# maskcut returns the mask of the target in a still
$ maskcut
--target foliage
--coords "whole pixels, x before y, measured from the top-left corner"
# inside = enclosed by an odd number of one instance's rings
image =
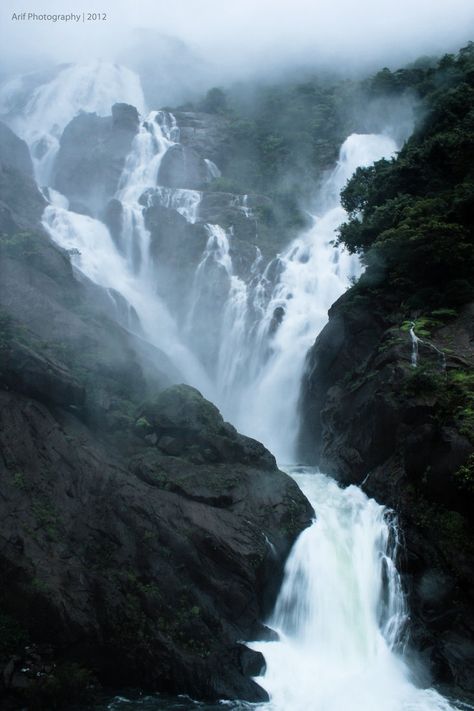
[[[206,96],[199,106],[200,110],[210,113],[224,113],[227,107],[227,99],[223,90],[219,88],[215,87],[208,91]]]
[[[358,169],[342,192],[342,202],[349,215],[349,220],[340,228],[339,241],[352,252],[363,253],[368,269],[365,280],[375,271],[384,277],[378,280],[378,289],[392,294],[412,308],[451,308],[460,306],[474,297],[474,284],[472,278],[474,271],[474,165],[472,159],[474,148],[474,44],[470,44],[456,56],[448,55],[435,66],[391,72],[384,70],[373,79],[370,90],[400,91],[409,87],[423,97],[422,118],[413,135],[394,159],[380,161],[371,167]]]
[[[461,489],[470,493],[474,495],[474,454],[471,454],[466,463],[462,466],[457,471],[454,476],[458,484]]]
[[[26,259],[34,257],[38,255],[38,236],[30,232],[20,232],[12,235],[0,234],[0,255],[15,258]]]
[[[456,426],[458,431],[474,443],[474,372],[459,369],[442,373],[434,364],[427,363],[419,366],[409,372],[406,378],[402,394],[410,396],[429,395],[435,396],[437,400],[437,418],[440,425]]]

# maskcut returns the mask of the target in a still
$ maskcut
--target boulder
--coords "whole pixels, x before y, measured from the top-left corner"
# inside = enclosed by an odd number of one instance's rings
[[[100,439],[73,414],[17,392],[0,390],[0,432],[2,495],[0,503],[1,566],[8,580],[0,601],[1,619],[12,619],[22,634],[18,637],[40,645],[48,643],[54,652],[48,670],[38,661],[41,675],[32,680],[20,666],[14,692],[21,697],[22,690],[40,700],[44,682],[57,666],[72,665],[109,686],[136,686],[207,699],[236,698],[262,702],[268,696],[251,678],[262,669],[262,656],[246,648],[241,642],[265,634],[262,621],[268,613],[281,579],[283,562],[296,536],[311,521],[312,509],[294,482],[276,468],[273,457],[259,445],[239,436],[195,390],[181,386],[164,393],[146,413],[152,421],[151,429],[184,433],[203,461],[194,463],[185,451],[174,457],[140,436],[131,441]],[[223,436],[235,444],[233,450],[212,463],[205,452],[210,441]],[[2,673],[8,676],[13,654],[23,657],[27,654],[16,637]]]
[[[59,150],[54,165],[53,187],[67,197],[73,210],[94,216],[101,216],[107,202],[116,192],[126,159],[139,126],[138,112],[135,107],[124,104],[115,104],[112,108],[112,116],[103,117],[90,113],[80,113],[66,127],[61,137]]]
[[[146,434],[155,434],[158,448],[166,453],[185,458],[197,463],[212,462],[218,463],[239,462],[251,465],[264,470],[276,470],[275,458],[258,442],[250,438],[239,435],[232,425],[225,423],[218,409],[211,403],[205,400],[199,391],[187,385],[176,385],[160,393],[154,401],[145,404],[140,410],[136,425],[138,430]]]
[[[157,184],[172,188],[195,189],[200,190],[210,179],[208,168],[203,158],[193,149],[181,144],[175,144],[168,149],[161,162],[158,175]]]

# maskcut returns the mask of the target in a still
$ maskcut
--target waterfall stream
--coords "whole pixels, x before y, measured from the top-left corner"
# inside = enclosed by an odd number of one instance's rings
[[[267,666],[266,672],[258,681],[271,695],[271,704],[261,707],[273,711],[347,711],[447,711],[453,707],[434,691],[417,688],[412,682],[410,672],[403,656],[408,614],[399,575],[396,568],[397,528],[391,513],[368,497],[357,487],[340,488],[333,480],[315,471],[293,467],[290,472],[317,511],[317,520],[301,534],[286,564],[284,580],[269,624],[279,635],[279,641],[252,644],[253,648],[263,652]]]
[[[293,448],[298,426],[297,409],[299,390],[306,353],[327,321],[328,309],[347,288],[360,271],[359,259],[334,246],[337,227],[344,221],[346,214],[341,205],[339,195],[346,182],[358,167],[372,164],[376,160],[393,155],[397,147],[390,136],[353,134],[346,140],[341,148],[338,164],[330,175],[319,197],[320,214],[313,217],[313,226],[289,245],[267,268],[254,291],[254,310],[260,313],[259,320],[250,337],[244,332],[239,344],[234,344],[232,366],[224,360],[225,372],[219,374],[220,382],[226,381],[225,397],[219,403],[227,417],[242,431],[264,442],[280,461],[295,461]],[[276,269],[278,275],[271,288],[270,297],[259,304],[258,301],[271,268]],[[222,348],[226,348],[227,331],[221,339]],[[280,314],[280,323],[275,326],[275,313]],[[237,292],[234,298],[241,300],[241,294]]]
[[[145,337],[174,360],[186,379],[221,407],[226,417],[243,432],[263,441],[282,461],[294,461],[293,444],[297,427],[297,402],[306,353],[327,321],[327,310],[360,272],[359,260],[334,246],[335,231],[346,216],[338,198],[341,188],[356,169],[393,154],[398,146],[388,135],[352,135],[343,143],[338,163],[318,199],[319,210],[310,229],[296,239],[261,272],[262,257],[258,251],[247,283],[235,273],[230,250],[232,235],[222,225],[206,224],[208,242],[195,272],[190,310],[181,328],[157,292],[149,256],[149,234],[144,223],[142,195],[153,188],[164,206],[176,210],[191,224],[197,222],[201,192],[156,186],[160,163],[168,148],[179,141],[179,130],[171,113],[154,111],[142,120],[129,154],[116,195],[123,208],[122,251],[102,221],[69,210],[66,198],[50,190],[51,203],[45,210],[43,224],[55,242],[70,252],[74,267],[99,286],[119,292],[137,313]],[[339,488],[333,480],[313,471],[290,469],[291,473],[315,508],[317,520],[299,537],[287,562],[284,581],[269,625],[278,632],[279,641],[251,644],[266,658],[267,670],[258,681],[270,693],[271,701],[260,708],[283,711],[446,711],[452,707],[434,691],[415,688],[403,655],[408,612],[396,567],[397,529],[391,514],[356,487]],[[137,78],[126,69],[94,66],[65,68],[48,84],[39,86],[11,124],[30,144],[40,185],[48,182],[62,129],[78,110],[108,112],[113,101],[129,101],[143,111],[143,98]],[[213,379],[193,350],[193,313],[210,278],[209,269],[220,270],[228,286],[226,299],[220,306],[220,340]],[[253,219],[246,195],[236,201],[246,219]],[[19,86],[10,86],[1,96],[4,108]],[[220,176],[218,167],[206,160],[210,176]]]

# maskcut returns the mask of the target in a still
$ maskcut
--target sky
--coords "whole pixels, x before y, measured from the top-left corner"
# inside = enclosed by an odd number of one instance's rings
[[[133,29],[145,27],[184,40],[197,55],[218,68],[222,75],[231,77],[251,71],[264,72],[278,67],[305,64],[335,65],[350,72],[364,66],[396,66],[425,54],[438,54],[458,48],[474,37],[474,0],[313,0],[165,0],[56,0],[2,0],[0,13],[0,59],[3,70],[35,68],[46,62],[82,61],[92,58],[115,60],[132,43]],[[14,13],[33,12],[38,14],[69,13],[81,14],[91,10],[106,14],[108,19],[88,22],[51,22],[12,19]]]

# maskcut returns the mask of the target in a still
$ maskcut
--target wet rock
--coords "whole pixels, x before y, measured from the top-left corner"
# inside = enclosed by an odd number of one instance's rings
[[[122,235],[123,225],[123,207],[120,200],[113,198],[108,202],[103,214],[103,220],[109,229],[111,235],[117,247],[122,252],[120,253],[125,254],[125,246],[123,243]]]
[[[195,150],[181,144],[177,144],[170,147],[164,156],[161,162],[157,180],[157,183],[166,187],[188,189],[202,189],[210,178],[208,169],[204,160]]]
[[[137,109],[133,106],[123,103],[117,103],[112,106],[112,120],[114,129],[121,129],[135,133],[137,132],[139,125],[139,115]]]
[[[60,148],[55,160],[53,187],[69,199],[71,209],[94,216],[100,216],[107,202],[116,192],[123,169],[126,157],[130,151],[133,139],[138,129],[138,114],[135,107],[124,104],[117,104],[112,107],[112,116],[100,117],[95,114],[81,113],[72,120],[65,128],[60,141]]]
[[[39,191],[34,180],[32,163],[27,145],[19,138],[4,124],[0,122],[0,233],[7,234],[13,234],[19,231],[31,229],[40,219],[46,203]]]
[[[300,399],[303,422],[300,435],[301,455],[346,484],[360,484],[368,494],[397,512],[402,533],[403,551],[399,562],[410,603],[412,643],[421,655],[432,679],[457,689],[461,695],[474,694],[474,676],[472,664],[474,553],[472,542],[474,494],[470,464],[474,448],[473,438],[459,420],[459,390],[453,389],[452,375],[460,371],[470,373],[474,363],[472,356],[473,308],[469,306],[432,336],[438,347],[447,347],[447,372],[441,370],[439,359],[428,359],[421,355],[421,367],[414,370],[411,364],[411,343],[408,335],[393,323],[389,304],[371,302],[348,291],[330,310],[330,318],[308,355]]]
[[[230,142],[230,121],[225,117],[220,115],[201,112],[175,111],[174,114],[180,130],[180,142],[195,151],[204,159],[211,159],[222,171],[230,156],[229,146]]]
[[[1,149],[0,156],[0,165],[9,167],[30,178],[34,178],[33,166],[28,147],[24,141],[17,137],[11,129],[7,127],[4,123],[0,122],[0,145]]]
[[[14,392],[0,390],[0,429],[2,496],[0,503],[0,534],[6,543],[2,550],[2,569],[7,572],[9,583],[1,604],[27,628],[29,636],[52,643],[56,656],[87,666],[104,684],[127,684],[188,694],[201,698],[241,698],[258,702],[267,696],[249,676],[260,667],[261,657],[245,650],[238,641],[250,638],[268,611],[265,587],[281,575],[283,562],[295,537],[310,521],[312,510],[293,481],[277,470],[270,453],[224,426],[225,437],[235,437],[239,449],[224,461],[195,464],[189,459],[169,455],[136,439],[132,458],[123,442],[111,449],[106,440],[101,441],[72,414],[50,410],[45,404]],[[150,415],[154,422],[164,422],[192,433],[198,452],[224,427],[216,409],[189,389],[168,392]],[[265,535],[273,541],[278,556],[269,563]],[[25,542],[22,553],[13,541],[18,535]],[[15,513],[21,507],[21,520]]]
[[[142,425],[142,431],[156,433],[158,447],[167,454],[183,457],[192,456],[198,447],[204,461],[209,461],[219,463],[240,461],[263,469],[276,470],[276,462],[273,456],[258,442],[250,438],[239,435],[235,429],[224,421],[218,409],[203,397],[199,391],[187,385],[176,385],[160,393],[155,400],[144,405],[139,411],[137,423]]]

